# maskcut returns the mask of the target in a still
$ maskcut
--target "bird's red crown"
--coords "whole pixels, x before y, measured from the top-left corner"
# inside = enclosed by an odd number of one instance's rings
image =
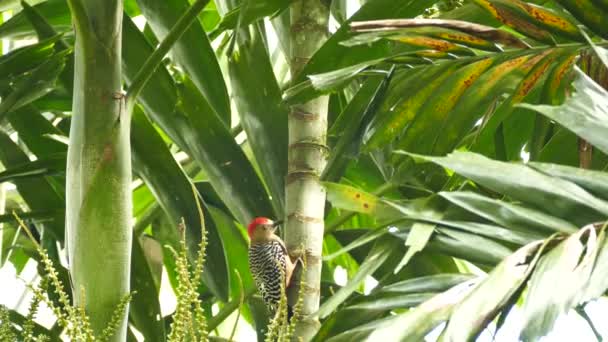
[[[255,230],[258,225],[267,224],[271,224],[274,222],[268,218],[264,217],[256,217],[249,223],[248,228],[248,234],[250,238],[251,238]]]

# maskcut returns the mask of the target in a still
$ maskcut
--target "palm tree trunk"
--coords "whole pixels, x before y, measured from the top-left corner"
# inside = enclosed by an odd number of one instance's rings
[[[288,173],[286,181],[286,207],[287,217],[286,244],[292,258],[301,258],[305,253],[306,268],[295,274],[294,285],[298,285],[303,276],[305,287],[293,286],[290,290],[290,303],[294,303],[301,289],[303,302],[300,319],[295,332],[295,340],[308,341],[314,336],[320,324],[315,314],[319,307],[324,223],[325,191],[318,180],[326,164],[327,148],[326,143],[328,96],[322,96],[309,102],[293,106],[290,112],[288,123],[289,127]],[[319,0],[297,0],[291,4],[290,52],[289,61],[292,78],[295,78],[314,53],[327,40],[328,30],[329,9]]]
[[[76,35],[75,54],[75,71],[73,107],[68,154],[66,198],[66,237],[75,304],[83,306],[90,319],[93,332],[98,336],[107,325],[118,304],[130,291],[130,263],[132,232],[131,227],[132,204],[131,191],[130,119],[125,107],[125,99],[121,91],[121,66],[122,0],[69,0]],[[126,341],[127,315],[125,309],[122,320],[110,341]]]

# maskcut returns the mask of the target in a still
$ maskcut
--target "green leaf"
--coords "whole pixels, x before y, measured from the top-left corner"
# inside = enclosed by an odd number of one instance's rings
[[[14,225],[3,224],[2,230],[0,252],[0,267],[4,267],[7,260],[9,260],[13,252],[18,250],[17,246],[21,231],[16,229]],[[9,221],[12,216],[13,221],[14,219],[12,214],[8,215],[0,215],[0,222],[5,222]],[[29,246],[27,247],[33,249],[33,246]]]
[[[561,179],[548,176],[522,164],[508,163],[495,161],[474,153],[456,151],[445,157],[417,157],[440,165],[453,170],[481,185],[520,201],[531,204],[537,207],[546,209],[550,214],[561,217],[569,217],[573,223],[578,224],[582,221],[597,219],[598,214],[594,214],[586,208],[591,208],[598,213],[608,213],[608,203],[593,196],[577,185]],[[546,206],[548,201],[554,205]]]
[[[23,8],[23,13],[29,21],[37,33],[38,37],[44,39],[52,37],[58,34],[37,9],[29,5],[26,1],[22,0],[21,4]],[[59,45],[65,45],[60,43],[59,43]]]
[[[320,331],[314,341],[325,340],[330,336],[344,331],[346,336],[349,331],[355,330],[360,326],[366,323],[371,322],[387,314],[387,310],[411,308],[425,301],[438,292],[444,291],[455,285],[474,278],[470,275],[450,274],[443,274],[434,276],[419,277],[400,282],[401,291],[395,287],[392,291],[385,291],[382,285],[377,286],[371,294],[363,296],[357,296],[352,300],[350,305],[341,310],[337,311],[324,321]],[[429,256],[416,258],[416,262],[420,264],[406,272],[400,272],[400,278],[426,273],[428,271],[417,272],[415,268],[426,268]],[[387,262],[386,266],[392,267],[395,263]]]
[[[495,265],[512,253],[511,249],[502,244],[479,235],[452,229],[436,228],[436,234],[432,240],[427,245],[430,250],[435,249],[442,253],[483,265]]]
[[[528,231],[521,231],[505,228],[499,226],[488,224],[466,221],[440,220],[437,224],[444,228],[471,233],[494,240],[502,241],[518,245],[524,245],[536,240],[545,238],[548,234]]]
[[[323,304],[320,308],[318,314],[320,318],[325,318],[330,314],[354,292],[359,287],[360,283],[364,281],[366,277],[372,274],[387,260],[394,247],[395,241],[390,239],[379,239],[376,243],[363,263],[361,264],[357,273],[348,283],[326,301]]]
[[[46,18],[56,31],[61,32],[72,31],[71,19],[71,15],[68,7],[66,1],[45,1],[41,3],[33,6],[44,18]],[[36,35],[30,22],[24,12],[22,10],[0,26],[0,38],[6,38],[17,39],[30,38]]]
[[[452,287],[476,277],[474,275],[466,274],[437,274],[439,275],[434,275],[409,279],[394,283],[387,286],[383,286],[378,292],[384,293],[386,292],[406,293],[440,292],[447,290]]]
[[[131,289],[136,291],[129,305],[129,319],[135,327],[144,337],[146,341],[165,341],[165,328],[162,318],[159,300],[159,284],[156,284],[149,264],[145,254],[139,237],[135,236],[132,241],[131,270]]]
[[[366,341],[366,339],[374,330],[380,329],[389,325],[396,319],[393,315],[388,317],[382,318],[363,324],[356,325],[354,328],[348,329],[343,329],[343,332],[334,336],[327,338],[323,335],[321,339],[317,338],[313,341],[318,342],[322,341],[337,342],[362,341]],[[335,323],[338,324],[344,324],[340,321]]]
[[[261,182],[250,163],[234,140],[229,131],[193,84],[186,78],[180,88],[179,93],[183,100],[178,108],[178,89],[164,66],[160,66],[157,70],[138,98],[146,112],[180,148],[190,154],[205,171],[214,188],[230,209],[231,213],[242,223],[246,224],[254,217],[262,215],[274,217],[272,207]],[[130,80],[152,52],[152,48],[130,19],[123,21],[123,43],[130,45],[122,49],[125,77]]]
[[[376,30],[358,35],[342,43],[342,45],[351,47],[365,44],[369,44],[384,39],[396,42],[410,48],[417,48],[418,51],[414,50],[411,57],[407,58],[410,53],[406,53],[409,49],[388,57],[395,62],[403,62],[415,64],[425,63],[419,58],[453,58],[457,55],[471,56],[475,54],[469,48],[465,47],[466,44],[459,45],[452,42],[448,39],[443,39],[449,35],[443,37],[439,34],[433,34],[425,30],[400,30],[395,32],[388,28],[383,27],[381,33]],[[362,22],[356,22],[351,24],[351,29],[359,32],[366,31],[365,25],[374,26],[374,21],[364,21]],[[460,39],[454,35],[454,40],[464,40],[466,39],[462,34],[456,33]],[[417,56],[420,60],[416,63]],[[364,26],[363,30],[358,27]]]
[[[495,316],[500,310],[520,288],[534,268],[537,258],[533,257],[539,253],[539,247],[543,244],[540,240],[523,247],[500,263],[497,267],[462,300],[454,308],[447,325],[442,335],[442,339],[449,341],[459,341],[474,340],[478,335]]]
[[[135,109],[132,121],[132,144],[134,168],[154,194],[161,206],[170,218],[171,223],[176,228],[183,217],[186,226],[187,244],[190,258],[195,259],[201,237],[201,231],[200,220],[195,197],[190,180],[181,169],[162,140],[141,110]],[[205,222],[209,242],[207,250],[207,256],[202,279],[212,292],[222,300],[226,301],[228,297],[228,273],[226,259],[223,246],[215,225],[211,217],[207,215]]]
[[[447,77],[449,77],[462,64],[446,63],[446,65],[423,67],[419,70],[406,70],[397,73],[392,80],[382,105],[375,116],[366,134],[366,147],[368,150],[380,148],[386,144],[391,142],[396,138],[402,135],[403,131],[416,117],[420,109]]]
[[[25,144],[31,152],[35,154],[38,158],[45,158],[55,154],[67,154],[67,144],[54,139],[52,136],[57,136],[67,138],[63,133],[48,120],[44,116],[42,113],[32,106],[27,105],[13,112],[8,114],[8,120],[12,127],[19,133],[19,137]],[[65,170],[65,161],[62,167]]]
[[[64,212],[64,199],[57,193],[55,188],[44,178],[24,178],[14,181],[18,191],[25,202],[32,211],[39,211]],[[0,131],[0,162],[4,165],[23,165],[30,162],[26,154],[11,140],[9,136]],[[44,227],[47,227],[55,239],[62,243],[64,238],[64,219],[62,215],[53,220],[45,223]]]
[[[429,99],[420,109],[412,123],[409,126],[404,136],[397,144],[398,148],[414,152],[427,153],[431,152],[435,141],[439,135],[443,134],[444,125],[449,125],[448,117],[450,112],[461,97],[474,83],[495,61],[490,58],[486,58],[474,63],[470,64],[459,69],[445,79],[438,88],[433,91],[432,95]]]
[[[409,46],[421,48],[426,50],[421,51],[421,57],[426,55],[431,56],[435,55],[448,57],[448,54],[457,55],[474,56],[475,54],[472,50],[462,45],[453,43],[449,41],[432,37],[425,35],[421,35],[413,32],[395,37],[389,37],[389,39],[394,40],[402,44]]]
[[[326,319],[324,320],[322,325],[316,336],[314,337],[313,341],[317,342],[326,341],[335,335],[342,336],[350,331],[377,319],[383,316],[387,312],[384,310],[364,310],[360,309],[356,310],[350,310],[347,308],[336,311]],[[360,297],[359,298],[365,299],[368,297]],[[417,296],[421,296],[418,293]]]
[[[123,5],[125,13],[126,13],[131,17],[135,17],[141,14],[135,0],[125,0]]]
[[[478,5],[504,24],[516,30],[524,35],[545,43],[551,43],[552,39],[551,35],[548,31],[532,22],[522,19],[524,13],[512,10],[514,9],[503,2],[492,0],[474,0],[474,3]]]
[[[19,217],[28,222],[36,223],[41,222],[50,221],[58,217],[65,216],[65,212],[66,211],[62,210],[57,212],[45,211],[37,211],[35,212],[31,211],[25,212],[19,211],[15,211]],[[16,221],[12,213],[8,214],[0,215],[0,223],[11,222],[16,222]]]
[[[496,52],[503,51],[497,44],[521,48],[529,48],[527,44],[508,31],[477,23],[469,17],[456,19],[422,18],[377,20],[353,22],[350,26],[352,30],[363,33],[343,43],[348,46],[371,43],[381,38],[385,38],[398,40],[404,38],[420,36],[436,38],[436,40],[420,40],[421,45],[425,45],[430,50],[441,51],[460,52],[466,55],[471,55],[471,51],[456,49],[450,44],[444,42],[451,42],[478,49]],[[453,12],[441,13],[447,18]]]
[[[57,35],[58,33],[53,27],[37,9],[29,5],[24,1],[22,1],[23,11],[27,18],[34,28],[37,34],[39,40],[49,39]],[[61,74],[60,78],[65,88],[71,93],[73,89],[74,75],[74,58],[73,54],[66,56],[66,64]],[[55,47],[56,51],[68,50],[71,47],[60,38]],[[71,105],[67,111],[71,110]],[[132,2],[133,0],[128,1]]]
[[[386,89],[389,83],[390,76],[386,78],[368,78],[363,84],[340,115],[330,130],[330,134],[339,135],[339,138],[335,145],[322,175],[322,179],[332,181],[338,181],[343,174],[350,160],[354,159],[358,156],[366,128],[375,116],[378,105],[385,95]]]
[[[577,184],[599,197],[606,199],[608,199],[608,174],[601,171],[588,170],[577,167],[547,163],[529,162],[528,165],[539,171],[554,177],[557,177]]]
[[[373,330],[367,339],[369,341],[381,341],[385,340],[406,341],[418,341],[423,340],[428,333],[443,321],[447,320],[455,304],[459,302],[472,288],[479,280],[476,278],[453,287],[447,291],[439,294],[433,297],[416,308],[403,314],[392,316],[382,325]]]
[[[586,36],[588,43],[592,46],[593,50],[597,56],[602,62],[607,68],[608,66],[608,50],[597,45],[593,43],[593,41]]]
[[[47,61],[54,53],[54,46],[61,36],[55,36],[48,39],[42,40],[35,44],[30,45],[15,49],[1,56],[0,57],[0,76],[3,79],[16,76],[30,70],[34,69],[42,63]]]
[[[397,266],[394,271],[395,274],[399,272],[408,263],[415,253],[422,251],[426,246],[432,235],[434,231],[435,226],[434,224],[422,223],[418,222],[413,224],[408,235],[405,245],[409,247],[406,253],[403,258]]]
[[[562,104],[567,94],[566,90],[570,85],[571,73],[573,64],[576,60],[578,53],[571,55],[556,62],[552,67],[545,82],[540,99],[540,103],[555,105]],[[528,146],[531,161],[538,161],[542,155],[544,147],[548,145],[548,140],[550,137],[551,129],[553,125],[548,118],[536,112],[535,115],[534,130]]]
[[[526,74],[509,97],[501,103],[484,124],[474,140],[471,149],[489,156],[497,155],[495,139],[497,133],[505,121],[512,117],[512,121],[528,120],[530,124],[530,133],[533,128],[533,120],[528,113],[514,113],[516,104],[528,99],[534,95],[540,95],[540,86],[550,66],[556,64],[556,60],[562,61],[571,57],[574,51],[568,49],[564,50],[546,50],[532,57],[523,65],[519,68]],[[508,137],[515,141],[513,145],[508,147],[516,151],[518,157],[522,147],[515,145],[523,140],[527,140],[529,136],[522,133],[521,128],[516,127],[510,132],[514,135]]]
[[[176,289],[178,287],[176,259],[171,251],[170,246],[176,246],[180,238],[178,232],[174,229],[174,225],[170,222],[167,215],[162,215],[150,223],[154,238],[162,244],[163,244],[163,262],[164,268],[167,273],[169,283],[172,289]],[[167,326],[165,328],[167,331]]]
[[[264,179],[269,189],[276,212],[279,217],[283,217],[285,197],[284,190],[287,171],[287,162],[288,128],[287,123],[288,109],[282,102],[281,91],[275,78],[268,54],[261,33],[257,27],[252,27],[247,30],[240,30],[237,34],[238,48],[229,59],[229,65],[231,85],[239,115],[241,124],[247,134],[247,138]]]
[[[356,77],[362,74],[371,66],[381,63],[385,59],[377,59],[320,74],[308,75],[308,80],[293,86],[285,91],[284,96],[284,101],[288,104],[292,104],[303,103],[313,99],[323,94],[326,94],[344,87]],[[381,75],[387,72],[381,70],[375,71],[371,70],[365,73],[371,75],[377,74]]]
[[[441,124],[440,134],[437,134],[433,143],[432,154],[441,155],[447,153],[457,146],[466,135],[474,126],[477,121],[494,106],[496,100],[504,93],[512,90],[525,74],[525,63],[529,61],[531,56],[527,55],[514,57],[510,56],[505,60],[499,60],[488,70],[477,79],[462,95],[452,110],[448,112]]]
[[[232,215],[230,215],[230,211],[214,189],[212,185],[207,181],[194,182],[197,189],[207,204],[221,210],[226,215],[230,216],[231,219],[234,219]],[[192,174],[191,172],[186,169],[186,173]],[[197,173],[198,171],[198,165],[192,165],[197,167]]]
[[[585,287],[589,279],[595,258],[596,246],[596,236],[593,226],[589,226],[570,236],[541,258],[530,280],[529,287],[523,309],[523,329],[519,337],[524,341],[536,340],[550,332],[558,316],[566,313],[578,304],[579,299],[583,296]],[[586,236],[587,240],[585,246],[582,239]],[[564,277],[567,273],[568,277]]]
[[[604,139],[605,135],[608,130],[608,92],[577,68],[576,72],[578,76],[574,83],[576,92],[565,101],[562,105],[556,106],[521,104],[521,107],[531,109],[537,111],[562,125],[563,126],[591,143],[604,153],[608,153],[608,142]]]
[[[428,198],[423,198],[407,203],[397,203],[385,200],[384,202],[404,214],[405,216],[400,217],[395,215],[396,218],[400,218],[404,220],[412,220],[417,222],[430,223],[442,228],[443,231],[447,231],[471,233],[475,236],[487,237],[493,240],[499,240],[522,245],[535,240],[544,238],[544,234],[535,233],[528,230],[517,231],[517,230],[503,228],[499,226],[476,222],[464,221],[461,216],[466,213],[456,211],[454,207],[446,209],[442,202],[435,200],[438,198],[433,196]],[[479,249],[475,246],[474,250]],[[491,241],[490,244],[496,244]]]
[[[390,209],[374,195],[372,194],[353,187],[341,184],[328,182],[322,182],[327,192],[327,200],[334,206],[341,209],[377,216],[381,216],[385,214],[390,213]]]
[[[236,273],[238,270],[243,282],[243,291],[248,292],[254,290],[255,286],[249,268],[248,259],[244,257],[248,252],[248,242],[243,234],[243,230],[238,227],[233,220],[223,211],[209,205],[209,211],[218,229],[222,242],[223,246],[231,246],[225,250],[230,274],[230,293],[233,300],[238,299],[241,291]]]
[[[565,8],[578,20],[587,27],[597,34],[604,38],[608,38],[608,28],[603,21],[607,13],[608,12],[595,5],[593,1],[587,0],[558,0],[556,2]]]
[[[341,250],[347,248],[366,235],[374,234],[369,230],[364,236],[357,237],[355,240],[343,247],[343,245],[331,234],[326,235],[323,240],[323,261],[324,263],[322,269],[322,282],[333,283],[335,282],[334,276],[335,270],[339,267],[344,268],[347,272],[347,274],[355,274],[360,264],[348,253],[341,253]],[[375,237],[370,240],[375,240]],[[362,243],[361,246],[365,244],[366,243]]]
[[[148,82],[139,95],[137,100],[155,123],[159,125],[166,134],[182,149],[188,148],[180,130],[183,125],[181,115],[174,113],[178,100],[176,86],[171,76],[165,67],[161,65],[155,71]],[[129,82],[135,77],[140,68],[150,56],[153,52],[153,48],[129,17],[125,15],[123,18],[123,46],[122,50],[123,72],[123,77]]]
[[[414,293],[416,294],[411,294],[387,296],[369,296],[366,300],[349,306],[343,309],[348,312],[347,309],[356,312],[359,316],[363,310],[368,314],[368,312],[385,312],[391,310],[409,308],[414,307],[431,298],[433,294],[431,293]]]
[[[575,24],[571,22],[568,18],[560,15],[556,12],[536,5],[517,0],[478,0],[474,2],[481,6],[502,22],[525,35],[546,43],[550,44],[554,43],[554,36],[582,41],[583,39]]]
[[[422,14],[425,9],[433,5],[437,0],[425,1],[423,2],[411,0],[398,1],[390,0],[379,0],[367,2],[340,27],[324,44],[314,55],[297,77],[294,77],[295,84],[305,81],[305,77],[309,75],[319,74],[364,62],[392,55],[396,52],[392,43],[385,41],[375,43],[369,46],[346,47],[340,44],[351,35],[349,26],[351,22],[360,20],[373,19],[412,17]]]
[[[242,28],[258,21],[266,17],[273,17],[289,7],[291,0],[267,0],[263,1],[244,1],[239,5],[228,12],[223,16],[217,28],[209,34],[213,39],[226,30],[232,30],[237,27],[237,23],[240,16],[240,24]]]
[[[145,184],[145,183],[133,190],[132,196],[133,198],[133,216],[137,218],[137,225],[146,224],[141,222],[146,218],[145,216],[151,215],[151,212],[156,211],[160,211],[160,208],[149,188]],[[151,224],[148,220],[147,225]]]
[[[329,261],[344,254],[345,253],[378,239],[378,238],[387,233],[387,229],[374,229],[376,230],[371,230],[365,234],[357,238],[345,246],[330,254],[323,257],[324,261]]]
[[[19,7],[19,1],[17,0],[4,0],[0,5],[0,11],[5,11],[9,10],[18,9]]]
[[[13,111],[39,98],[52,90],[55,84],[57,78],[61,72],[65,64],[65,56],[69,51],[65,51],[56,54],[48,59],[29,74],[15,84],[13,91],[4,97],[0,105],[0,121],[4,118],[9,111]]]
[[[197,20],[190,27],[172,47],[172,56],[176,63],[181,66],[197,87],[203,94],[207,101],[223,122],[229,125],[230,121],[230,110],[229,99],[225,83],[215,54],[206,34]],[[189,6],[189,2],[185,0],[137,0],[139,7],[158,38],[162,40]]]
[[[9,168],[1,172],[0,173],[0,183],[10,181],[14,181],[20,179],[42,177],[65,172],[66,154],[58,154],[60,155],[55,155],[22,164],[14,165],[9,165]]]
[[[44,96],[33,102],[32,101],[32,106],[41,112],[67,112],[71,111],[72,105],[72,98],[66,94],[63,94],[56,89],[52,91]],[[67,69],[64,69],[63,75]]]
[[[49,337],[53,341],[61,341],[60,335],[57,331],[53,329],[49,330],[44,326],[34,321],[33,325],[34,323],[33,332],[36,335],[45,335]],[[9,321],[21,327],[23,327],[27,320],[22,314],[14,310],[8,310],[9,314]]]
[[[192,155],[204,169],[215,190],[229,208],[231,212],[241,224],[246,224],[258,216],[277,217],[273,210],[270,200],[261,181],[240,147],[236,143],[227,127],[223,124],[191,81],[186,78],[179,88],[180,97],[182,100],[178,108],[185,117],[187,124],[182,133]]]
[[[264,303],[261,297],[257,296],[251,296],[247,301],[247,305],[252,312],[253,320],[253,328],[255,329],[258,342],[259,341],[264,341],[268,326],[270,322],[271,317],[268,317],[266,305]]]
[[[606,227],[603,223],[597,241],[597,254],[591,275],[584,293],[580,300],[583,302],[587,302],[603,295],[608,288],[608,279],[605,275],[608,270],[608,240],[606,237]]]
[[[220,14],[217,9],[215,2],[209,2],[199,15],[198,18],[205,31],[207,32],[211,31],[218,26],[222,18],[221,18]],[[213,41],[214,37],[210,35],[210,40]]]
[[[544,213],[540,211],[498,200],[493,199],[470,192],[441,192],[440,196],[461,207],[479,216],[509,228],[521,231],[537,230],[555,232],[573,233],[578,231],[578,227],[567,221]]]

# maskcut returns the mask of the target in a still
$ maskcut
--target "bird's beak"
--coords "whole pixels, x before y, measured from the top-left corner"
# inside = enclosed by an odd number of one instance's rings
[[[273,231],[276,231],[279,226],[285,221],[282,220],[277,221],[273,222],[272,227],[273,227]]]

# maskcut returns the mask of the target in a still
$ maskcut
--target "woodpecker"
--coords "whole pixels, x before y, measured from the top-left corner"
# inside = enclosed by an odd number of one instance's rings
[[[264,217],[256,217],[248,226],[248,234],[250,239],[249,254],[249,267],[258,289],[264,301],[272,316],[276,314],[281,296],[281,282],[284,278],[286,289],[289,285],[294,265],[289,257],[284,243],[281,238],[274,233],[279,223]]]

